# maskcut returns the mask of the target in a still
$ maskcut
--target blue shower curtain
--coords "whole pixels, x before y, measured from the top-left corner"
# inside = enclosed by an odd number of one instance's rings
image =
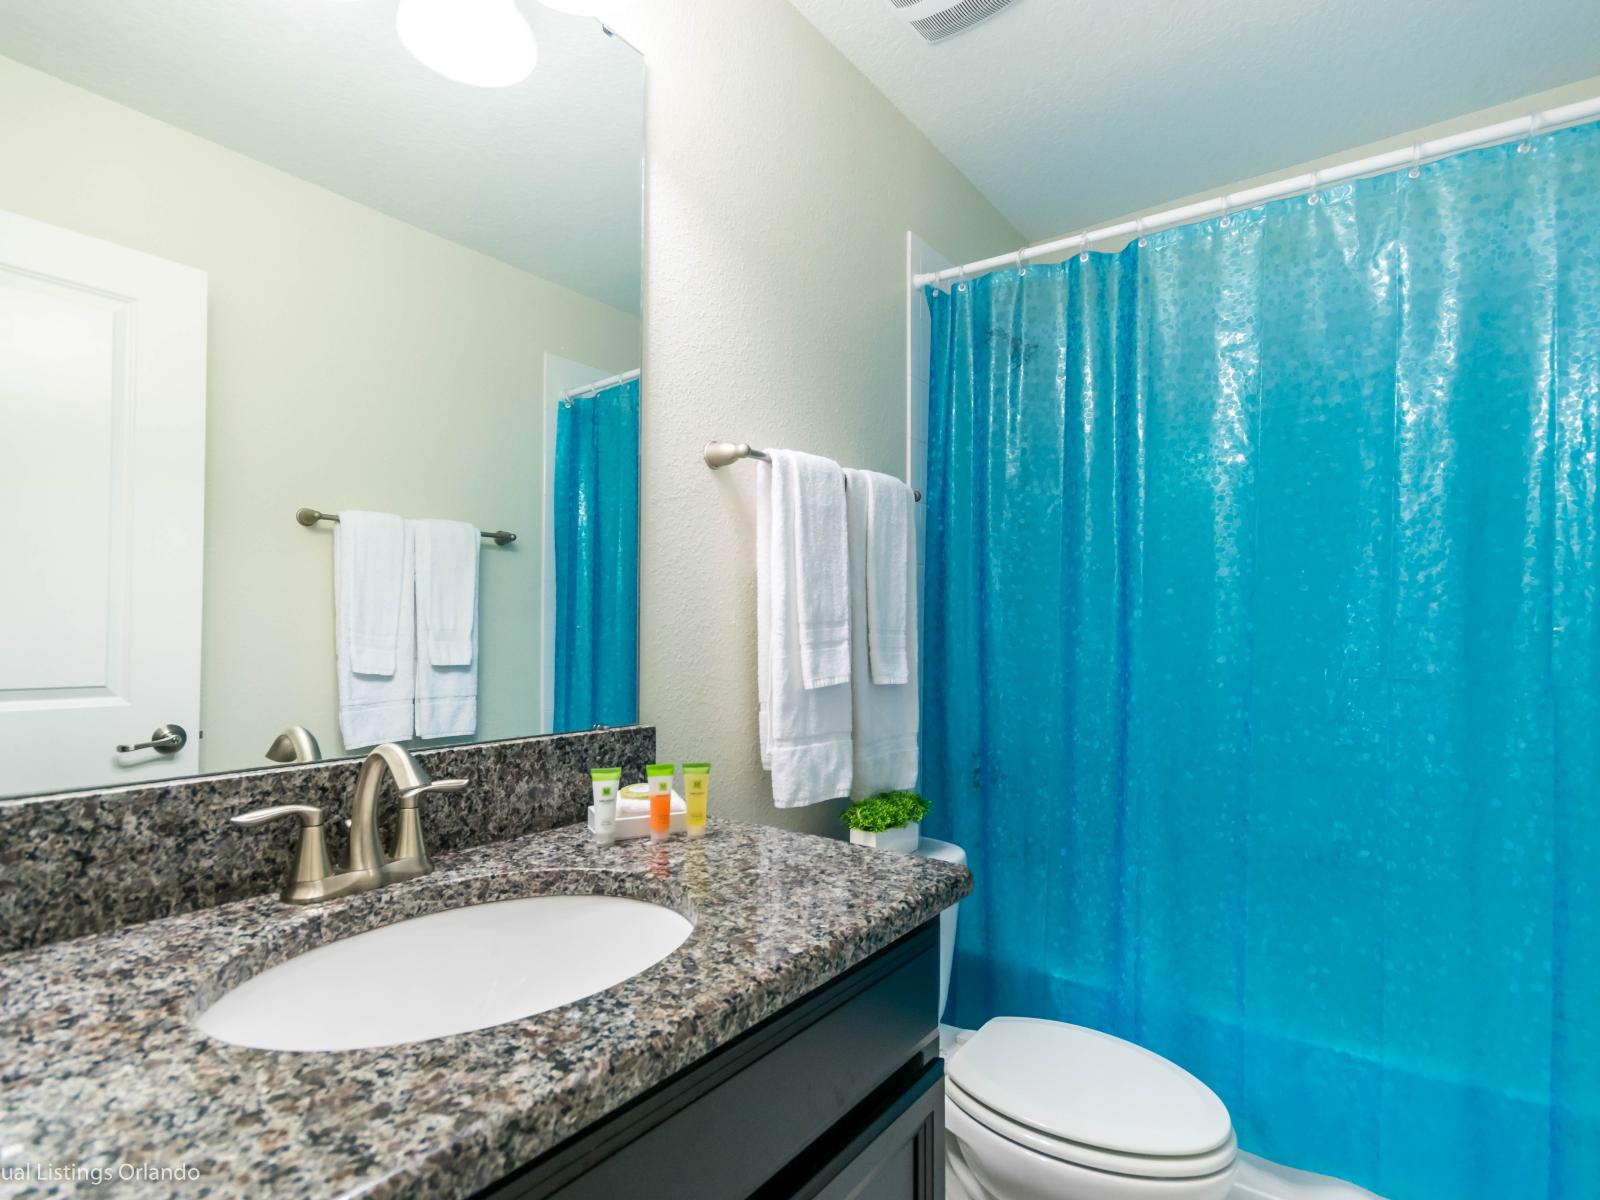
[[[927,298],[933,310],[925,630],[923,786],[936,805],[927,832],[967,846],[978,886],[962,911],[950,1020],[971,1027],[999,1013],[1053,1017],[1108,1030],[1165,1054],[1209,1082],[1231,1109],[1242,1146],[1280,1162],[1357,1181],[1395,1200],[1587,1200],[1600,1195],[1600,630],[1600,127],[1587,127],[1469,154],[1147,238],[1123,251],[993,274]]]
[[[556,565],[556,596],[554,732],[585,730],[595,725],[631,724],[637,720],[638,669],[637,662],[639,490],[639,382],[634,380],[558,407],[553,512]]]

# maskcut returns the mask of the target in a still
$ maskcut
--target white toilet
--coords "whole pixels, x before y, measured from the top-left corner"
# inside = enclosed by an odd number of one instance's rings
[[[941,1025],[941,1050],[946,1059],[946,1195],[952,1200],[1340,1200],[1374,1196],[1363,1189],[1333,1179],[1291,1171],[1238,1152],[1229,1114],[1220,1099],[1197,1078],[1157,1054],[1107,1034],[1056,1021],[1000,1016],[973,1033]],[[959,905],[941,914],[940,1018],[942,1023],[952,965]],[[922,838],[918,855],[964,865],[967,854],[954,844]]]
[[[971,1034],[940,1026],[946,1059],[946,1193],[950,1200],[1226,1200],[1232,1191],[1237,1151],[1229,1114],[1220,1100],[1198,1079],[1156,1054],[1110,1035],[1056,1021],[1000,1016]],[[960,906],[953,906],[941,915],[940,1018],[944,1015]],[[954,844],[922,838],[917,854],[964,865],[966,853]]]

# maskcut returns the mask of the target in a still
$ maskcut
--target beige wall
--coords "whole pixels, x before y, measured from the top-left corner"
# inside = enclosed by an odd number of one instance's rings
[[[646,55],[648,140],[643,463],[642,718],[657,725],[660,756],[713,762],[713,808],[726,815],[838,834],[837,805],[779,812],[759,764],[756,729],[753,512],[756,463],[710,473],[700,460],[701,445],[712,436],[811,450],[852,466],[905,472],[905,232],[914,229],[949,254],[970,258],[1019,244],[1019,235],[922,136],[784,0],[698,0],[694,5],[615,0],[606,15]]]
[[[624,369],[639,364],[639,320],[20,65],[0,58],[0,207],[203,269],[210,280],[202,768],[258,765],[273,734],[292,721],[311,726],[328,753],[340,753],[332,656],[331,526],[305,530],[292,520],[296,507],[366,508],[461,519],[520,533],[514,547],[485,547],[482,564],[480,737],[534,732],[538,713],[543,353]]]

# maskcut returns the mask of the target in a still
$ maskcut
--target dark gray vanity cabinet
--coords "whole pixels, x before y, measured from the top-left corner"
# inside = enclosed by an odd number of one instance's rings
[[[944,1095],[942,1061],[931,1064],[914,1086],[898,1096],[890,1106],[871,1119],[822,1169],[808,1172],[802,1187],[770,1193],[808,1200],[943,1200],[943,1121]]]
[[[938,934],[936,920],[913,932],[480,1194],[481,1200],[624,1200],[747,1200],[943,1200],[943,1063],[937,1052]]]

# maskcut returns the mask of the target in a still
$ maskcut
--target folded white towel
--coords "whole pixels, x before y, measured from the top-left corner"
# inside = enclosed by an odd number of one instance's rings
[[[432,666],[465,666],[472,663],[479,571],[480,532],[464,522],[425,519],[412,522],[415,539],[419,648]]]
[[[617,817],[649,816],[650,804],[648,796],[640,798],[621,795],[617,803]],[[671,794],[670,809],[671,813],[686,813],[686,800],[674,789]]]
[[[849,795],[851,775],[851,727],[848,646],[848,535],[844,525],[843,476],[835,463],[801,469],[795,460],[812,457],[771,450],[772,468],[757,473],[758,720],[763,765],[772,772],[773,800],[778,807],[798,807]],[[802,544],[814,558],[830,563],[839,550],[841,572],[819,563],[811,587],[802,592],[800,574]],[[833,575],[843,583],[843,610],[834,613]],[[825,643],[842,632],[846,641],[843,661]],[[839,502],[836,513],[821,497],[818,489],[828,489]],[[800,493],[802,477],[817,503],[809,507]],[[810,645],[815,670],[807,676],[804,647]],[[809,640],[802,636],[802,609],[808,605]],[[809,557],[805,562],[808,575],[814,563]]]
[[[908,640],[914,634],[907,624],[914,607],[906,600],[915,572],[913,491],[904,481],[877,472],[851,471],[846,473],[851,492],[849,511],[852,531],[864,521],[865,547],[865,608],[866,642],[872,682],[881,685],[905,684],[909,679]],[[859,622],[862,616],[858,609],[852,612],[852,621]],[[854,566],[852,561],[852,591],[856,591]]]
[[[873,513],[873,496],[903,489],[907,503],[911,503],[910,489],[900,480],[870,472],[848,470],[849,549],[852,604],[852,687],[853,750],[852,797],[857,799],[888,790],[915,787],[919,771],[919,690],[916,600],[916,542],[914,536],[876,538],[880,525]],[[905,671],[901,683],[880,684],[868,663],[871,652],[871,596],[875,586],[882,597],[897,596],[898,609],[882,614],[886,626],[902,631]]]
[[[344,512],[334,532],[337,634],[340,648],[352,671],[368,675],[387,676],[395,674],[401,625],[400,614],[402,583],[410,585],[405,562],[407,533],[404,519],[391,514],[359,511]]]
[[[471,737],[476,731],[477,698],[479,669],[478,640],[478,623],[474,612],[470,620],[471,636],[464,663],[459,665],[435,665],[427,648],[432,640],[432,631],[422,623],[419,600],[416,645],[416,684],[415,731],[418,738]],[[476,598],[476,586],[471,590]]]
[[[770,451],[775,530],[783,529],[792,568],[789,577],[794,599],[804,686],[811,690],[850,681],[849,584],[844,475],[839,465],[831,460],[798,451]]]
[[[411,738],[414,730],[415,672],[414,564],[410,532],[400,518],[382,514],[345,512],[335,530],[336,655],[342,738],[346,749]],[[357,628],[367,631],[357,638]]]

